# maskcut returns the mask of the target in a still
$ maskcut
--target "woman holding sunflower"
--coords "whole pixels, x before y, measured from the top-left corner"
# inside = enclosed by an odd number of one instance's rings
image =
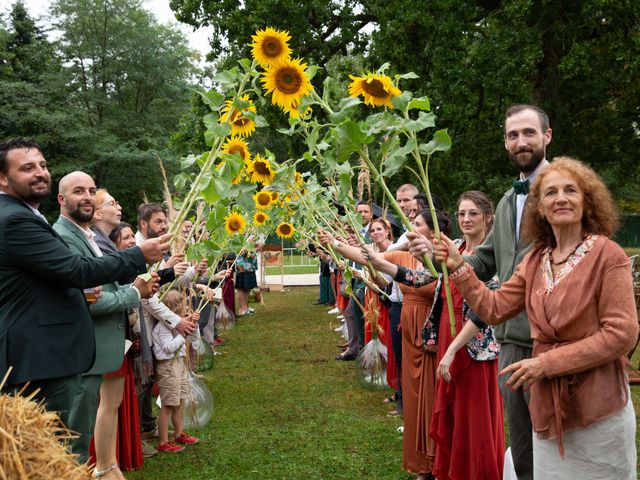
[[[438,284],[434,282],[419,289],[400,284],[403,300],[400,323],[402,334],[402,367],[401,371],[402,403],[404,413],[403,456],[402,464],[405,470],[418,474],[418,480],[425,480],[430,478],[436,452],[435,443],[429,436],[429,429],[435,396],[436,358],[436,347],[427,343],[423,338],[423,328],[426,320],[432,313],[432,307]],[[362,264],[368,263],[359,248],[353,247],[336,240],[331,234],[321,231],[319,237],[320,242],[326,245],[331,244],[337,252],[350,259]],[[408,252],[396,250],[376,254],[392,265],[419,266],[419,262]],[[434,235],[431,215],[428,210],[424,210],[414,219],[413,226],[414,230],[428,237]],[[447,215],[438,211],[438,221],[441,231],[450,231],[450,221]],[[431,324],[431,329],[426,335],[432,342],[436,342],[437,333]]]

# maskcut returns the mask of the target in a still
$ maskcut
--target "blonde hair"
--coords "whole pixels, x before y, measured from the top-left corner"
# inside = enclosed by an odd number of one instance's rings
[[[170,310],[181,317],[187,314],[187,309],[185,296],[178,290],[173,289],[166,293],[162,301]]]
[[[109,195],[108,191],[104,188],[101,188],[96,190],[95,199],[95,203],[96,207],[100,207],[101,206],[105,203],[104,201],[107,195]]]

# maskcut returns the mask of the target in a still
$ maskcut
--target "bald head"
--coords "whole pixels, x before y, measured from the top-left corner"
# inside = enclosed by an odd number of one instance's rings
[[[59,183],[59,192],[57,198],[60,205],[61,214],[82,227],[87,227],[93,217],[95,209],[95,202],[96,188],[94,180],[86,173],[79,171],[75,171],[64,176]]]

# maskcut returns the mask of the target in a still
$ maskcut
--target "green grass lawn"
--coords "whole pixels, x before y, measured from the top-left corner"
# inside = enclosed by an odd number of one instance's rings
[[[319,274],[319,269],[318,265],[311,265],[297,266],[286,265],[283,267],[278,266],[276,267],[266,267],[266,275],[278,275],[285,274],[283,275],[302,274]]]
[[[402,436],[396,431],[402,420],[385,417],[389,407],[381,404],[386,392],[367,392],[357,385],[352,362],[338,362],[334,360],[341,338],[332,330],[337,324],[334,316],[327,315],[327,308],[310,305],[318,297],[316,288],[294,288],[289,293],[277,292],[265,294],[265,306],[256,305],[257,314],[240,319],[234,330],[222,334],[227,341],[212,370],[204,373],[214,396],[215,410],[211,423],[200,432],[189,432],[201,437],[201,443],[180,454],[159,454],[146,462],[144,469],[126,474],[128,479],[172,480],[185,479],[279,479],[286,480],[313,479],[359,479],[366,478],[403,480],[412,478],[401,470]]]
[[[200,431],[188,432],[201,437],[201,443],[179,454],[160,454],[148,460],[142,470],[125,474],[129,480],[223,479],[340,480],[348,479],[405,480],[413,478],[401,470],[402,438],[396,430],[402,420],[386,417],[388,406],[382,404],[384,393],[363,391],[356,382],[352,363],[336,362],[333,357],[339,352],[335,345],[342,340],[332,329],[337,325],[335,317],[326,314],[326,308],[310,305],[317,297],[317,287],[264,294],[265,305],[255,305],[257,314],[240,319],[234,330],[222,333],[228,344],[220,348],[213,369],[205,373],[206,381],[213,393],[215,401],[214,415],[209,425]],[[640,387],[633,386],[632,393],[637,415],[640,415]],[[640,358],[639,351],[633,361],[636,366]]]

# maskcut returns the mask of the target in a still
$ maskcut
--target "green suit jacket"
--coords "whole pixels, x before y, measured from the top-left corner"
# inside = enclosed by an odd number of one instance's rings
[[[126,281],[137,274],[147,271],[142,251],[136,247],[111,255],[99,258],[81,257],[71,251],[57,233],[24,203],[13,196],[0,193],[0,377],[4,376],[9,366],[14,366],[7,383],[9,386],[32,380],[43,380],[68,376],[86,372],[92,367],[95,351],[93,322],[81,289],[119,280]]]
[[[139,303],[138,293],[133,288],[120,286],[117,282],[102,284],[103,290],[103,295],[97,302],[89,307],[94,322],[96,351],[95,362],[88,375],[97,375],[111,372],[119,368],[123,360],[126,320],[127,322],[126,310],[130,307],[137,307]],[[60,215],[53,228],[63,239],[72,251],[81,256],[99,258],[88,242],[86,237],[77,225],[66,217]]]

